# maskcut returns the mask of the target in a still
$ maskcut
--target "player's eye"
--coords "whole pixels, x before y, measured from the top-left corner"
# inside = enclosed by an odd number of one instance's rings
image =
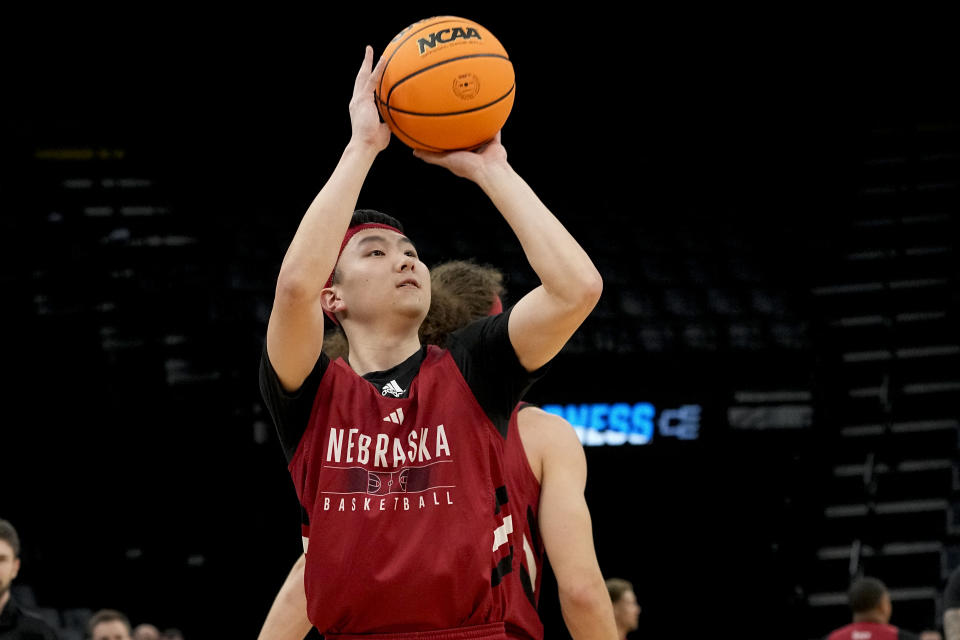
[[[383,250],[378,249],[374,249],[369,252],[368,255],[379,255],[381,256],[386,254],[382,251]]]

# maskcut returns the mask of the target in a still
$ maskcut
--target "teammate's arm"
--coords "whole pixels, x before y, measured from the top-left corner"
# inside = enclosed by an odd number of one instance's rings
[[[304,588],[304,575],[305,555],[301,554],[285,580],[273,602],[258,636],[258,640],[303,640],[310,630],[312,626],[307,616],[306,607],[306,598]]]
[[[267,353],[283,387],[290,392],[298,389],[315,365],[321,351],[323,338],[323,312],[320,302],[320,295],[334,267],[339,250],[366,176],[377,154],[387,146],[390,138],[389,127],[380,121],[373,97],[376,80],[382,69],[383,59],[372,70],[373,50],[368,46],[355,82],[353,95],[349,106],[352,136],[331,176],[307,209],[283,259],[277,282],[274,302],[267,330]]]
[[[414,154],[429,163],[446,167],[455,174],[475,182],[491,200],[515,233],[532,268],[542,283],[516,303],[509,321],[509,336],[521,364],[529,371],[540,368],[556,355],[590,313],[599,299],[602,289],[601,275],[583,249],[507,161],[507,155],[498,135],[480,151],[439,154],[418,150]]]
[[[582,446],[571,426],[561,418],[538,409],[529,408],[520,413],[519,418],[523,423],[525,448],[530,448],[532,438],[541,452],[542,479],[539,512],[539,522],[545,551],[557,580],[562,616],[573,640],[617,639],[617,633],[612,604],[595,554],[590,513],[584,497],[586,478],[586,461]]]

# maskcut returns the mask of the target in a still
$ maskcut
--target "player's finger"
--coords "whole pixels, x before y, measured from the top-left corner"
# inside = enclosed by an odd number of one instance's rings
[[[427,151],[422,149],[416,149],[412,152],[414,156],[426,162],[433,164],[439,164],[445,154]]]
[[[355,93],[361,90],[364,90],[369,79],[370,73],[370,68],[372,63],[373,51],[372,46],[366,45],[364,59],[358,72],[355,82]]]
[[[380,81],[380,80],[387,61],[385,57],[381,56],[376,65],[373,69],[371,74],[368,76],[369,80],[369,87],[372,91]]]

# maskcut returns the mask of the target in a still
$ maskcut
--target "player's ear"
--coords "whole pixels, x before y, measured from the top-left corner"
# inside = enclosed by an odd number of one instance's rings
[[[337,290],[333,287],[327,287],[322,290],[320,294],[320,302],[324,312],[333,313],[333,314],[344,311],[346,308],[346,304],[339,296]]]

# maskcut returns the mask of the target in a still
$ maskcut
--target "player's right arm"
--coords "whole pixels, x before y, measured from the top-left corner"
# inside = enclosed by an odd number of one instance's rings
[[[480,150],[439,153],[417,150],[414,155],[428,163],[446,167],[456,175],[469,179],[480,187],[513,230],[531,267],[540,280],[540,285],[525,295],[515,304],[509,320],[509,336],[517,357],[527,372],[538,370],[556,356],[598,303],[603,284],[601,275],[584,249],[508,162],[506,150],[501,142],[501,133],[498,134]]]
[[[384,58],[373,68],[373,50],[368,45],[362,65],[358,73],[349,107],[352,134],[337,166],[304,215],[282,261],[267,331],[267,350],[270,361],[283,387],[290,392],[298,389],[316,364],[323,344],[323,312],[320,302],[320,295],[335,265],[341,244],[359,196],[362,185],[377,155],[389,144],[390,134],[388,126],[380,121],[374,98],[374,88],[384,63]]]
[[[257,640],[303,640],[310,630],[312,626],[307,616],[306,607],[306,598],[304,588],[304,575],[305,555],[301,555],[295,563],[274,600]]]
[[[528,408],[519,413],[524,449],[540,452],[542,474],[539,513],[539,523],[545,551],[557,580],[562,616],[573,640],[616,640],[617,632],[612,604],[595,554],[590,513],[584,496],[586,477],[586,460],[582,446],[573,429],[564,419],[536,408]]]

